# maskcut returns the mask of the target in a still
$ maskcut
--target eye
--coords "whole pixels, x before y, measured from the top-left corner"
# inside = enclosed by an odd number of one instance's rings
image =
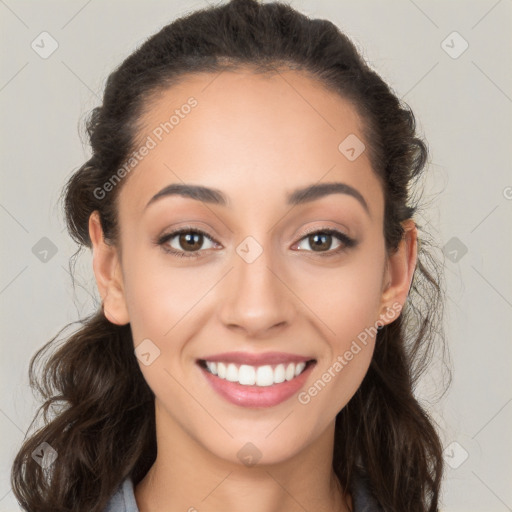
[[[330,228],[325,228],[308,233],[297,245],[298,250],[305,250],[309,252],[313,252],[318,253],[319,256],[330,256],[338,254],[343,251],[356,246],[357,242],[340,231]],[[311,250],[305,249],[303,245],[308,245],[313,249]],[[339,244],[334,246],[334,250],[332,250],[334,244]]]
[[[156,244],[162,247],[165,252],[178,257],[198,257],[202,255],[202,251],[220,246],[214,239],[201,229],[189,227],[185,227],[178,230],[163,235],[157,239]],[[334,256],[344,251],[357,245],[357,241],[349,237],[345,234],[337,230],[330,228],[325,228],[309,232],[296,244],[297,250],[317,253],[318,256]],[[308,245],[312,250],[305,248],[304,245]],[[208,246],[203,247],[206,241]]]
[[[161,236],[157,241],[157,245],[161,246],[164,251],[179,257],[195,257],[200,256],[201,251],[207,249],[214,248],[217,243],[205,232],[196,228],[186,227]],[[204,247],[205,240],[211,244],[210,247]]]

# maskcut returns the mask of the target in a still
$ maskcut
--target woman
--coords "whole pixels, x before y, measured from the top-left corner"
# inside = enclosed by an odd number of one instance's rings
[[[234,0],[225,5],[197,11],[166,26],[126,59],[108,78],[102,106],[93,110],[88,127],[93,155],[68,181],[64,198],[69,233],[80,245],[93,250],[93,266],[102,305],[47,361],[38,387],[46,400],[42,411],[54,413],[45,426],[26,441],[13,464],[13,489],[23,509],[33,511],[294,511],[438,511],[442,471],[442,447],[432,421],[413,395],[413,387],[432,350],[433,334],[440,330],[440,276],[412,217],[419,206],[411,203],[410,188],[423,171],[427,158],[427,146],[416,134],[413,114],[359,55],[351,41],[327,20],[312,20],[282,3],[260,5],[253,0]],[[36,381],[35,363],[46,352],[44,347],[31,362],[31,381]]]

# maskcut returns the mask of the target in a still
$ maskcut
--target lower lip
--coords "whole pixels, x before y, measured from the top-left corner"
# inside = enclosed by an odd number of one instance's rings
[[[275,406],[283,402],[298,392],[304,384],[316,363],[310,363],[304,371],[298,376],[289,381],[269,386],[252,386],[242,385],[236,382],[231,382],[220,378],[201,367],[200,368],[211,386],[215,391],[228,401],[239,406],[253,408],[262,408]]]

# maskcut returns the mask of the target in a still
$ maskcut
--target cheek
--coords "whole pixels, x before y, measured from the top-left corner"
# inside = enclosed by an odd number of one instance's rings
[[[315,315],[324,325],[325,330],[335,347],[339,350],[343,350],[347,340],[351,339],[366,328],[374,325],[380,313],[382,290],[382,278],[385,262],[385,253],[383,245],[376,243],[370,247],[362,249],[340,261],[339,266],[308,268],[304,267],[296,269],[294,278],[295,284],[294,290],[303,301]]]
[[[185,267],[177,268],[166,264],[166,258],[171,256],[159,254],[159,250],[133,252],[126,258],[125,265],[128,270],[124,276],[125,296],[133,335],[135,344],[148,337],[163,340],[169,339],[183,320],[192,318],[199,310],[198,305],[211,287],[211,273],[204,269]]]
[[[329,270],[329,274],[325,274],[325,270],[303,280],[300,289],[305,301],[317,317],[317,327],[323,331],[329,349],[323,352],[325,356],[318,363],[312,378],[312,384],[298,396],[299,403],[306,408],[314,408],[319,414],[319,421],[327,421],[338,413],[348,402],[359,387],[368,369],[373,353],[380,310],[382,276],[385,262],[385,248],[377,245],[370,250],[362,251],[348,263],[335,270]]]
[[[302,414],[306,417],[314,418],[317,428],[321,429],[335,418],[338,413],[345,407],[360,386],[368,369],[373,352],[373,340],[364,344],[356,340],[348,346],[346,350],[327,363],[319,366],[311,380],[310,385],[300,392],[296,398],[302,409]]]

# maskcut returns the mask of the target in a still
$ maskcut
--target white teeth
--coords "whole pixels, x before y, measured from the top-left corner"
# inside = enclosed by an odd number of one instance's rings
[[[271,386],[274,382],[274,372],[271,366],[267,365],[263,366],[257,368],[256,377],[256,385],[261,386]]]
[[[226,380],[233,382],[237,382],[239,378],[239,372],[238,368],[232,363],[227,366],[226,376]]]
[[[306,365],[306,363],[305,362],[301,362],[296,365],[295,372],[295,376],[297,376],[301,374],[304,369]]]
[[[239,369],[239,376],[238,383],[245,385],[254,385],[256,378],[256,370],[254,367],[247,365],[241,365]]]
[[[242,385],[254,385],[264,387],[292,380],[303,372],[306,366],[306,362],[282,364],[279,364],[274,367],[270,365],[257,366],[245,365],[238,366],[233,363],[211,362],[206,360],[206,366],[209,371],[220,378],[232,382],[237,382]]]
[[[206,364],[208,368],[212,374],[217,375],[217,363],[215,362],[206,362]]]
[[[277,383],[281,383],[285,381],[285,369],[284,364],[278,364],[274,371],[274,382]]]
[[[286,368],[285,375],[286,380],[289,381],[295,376],[295,364],[290,362]]]
[[[217,373],[220,378],[225,379],[227,371],[226,365],[223,363],[219,362],[218,364],[217,362]]]

